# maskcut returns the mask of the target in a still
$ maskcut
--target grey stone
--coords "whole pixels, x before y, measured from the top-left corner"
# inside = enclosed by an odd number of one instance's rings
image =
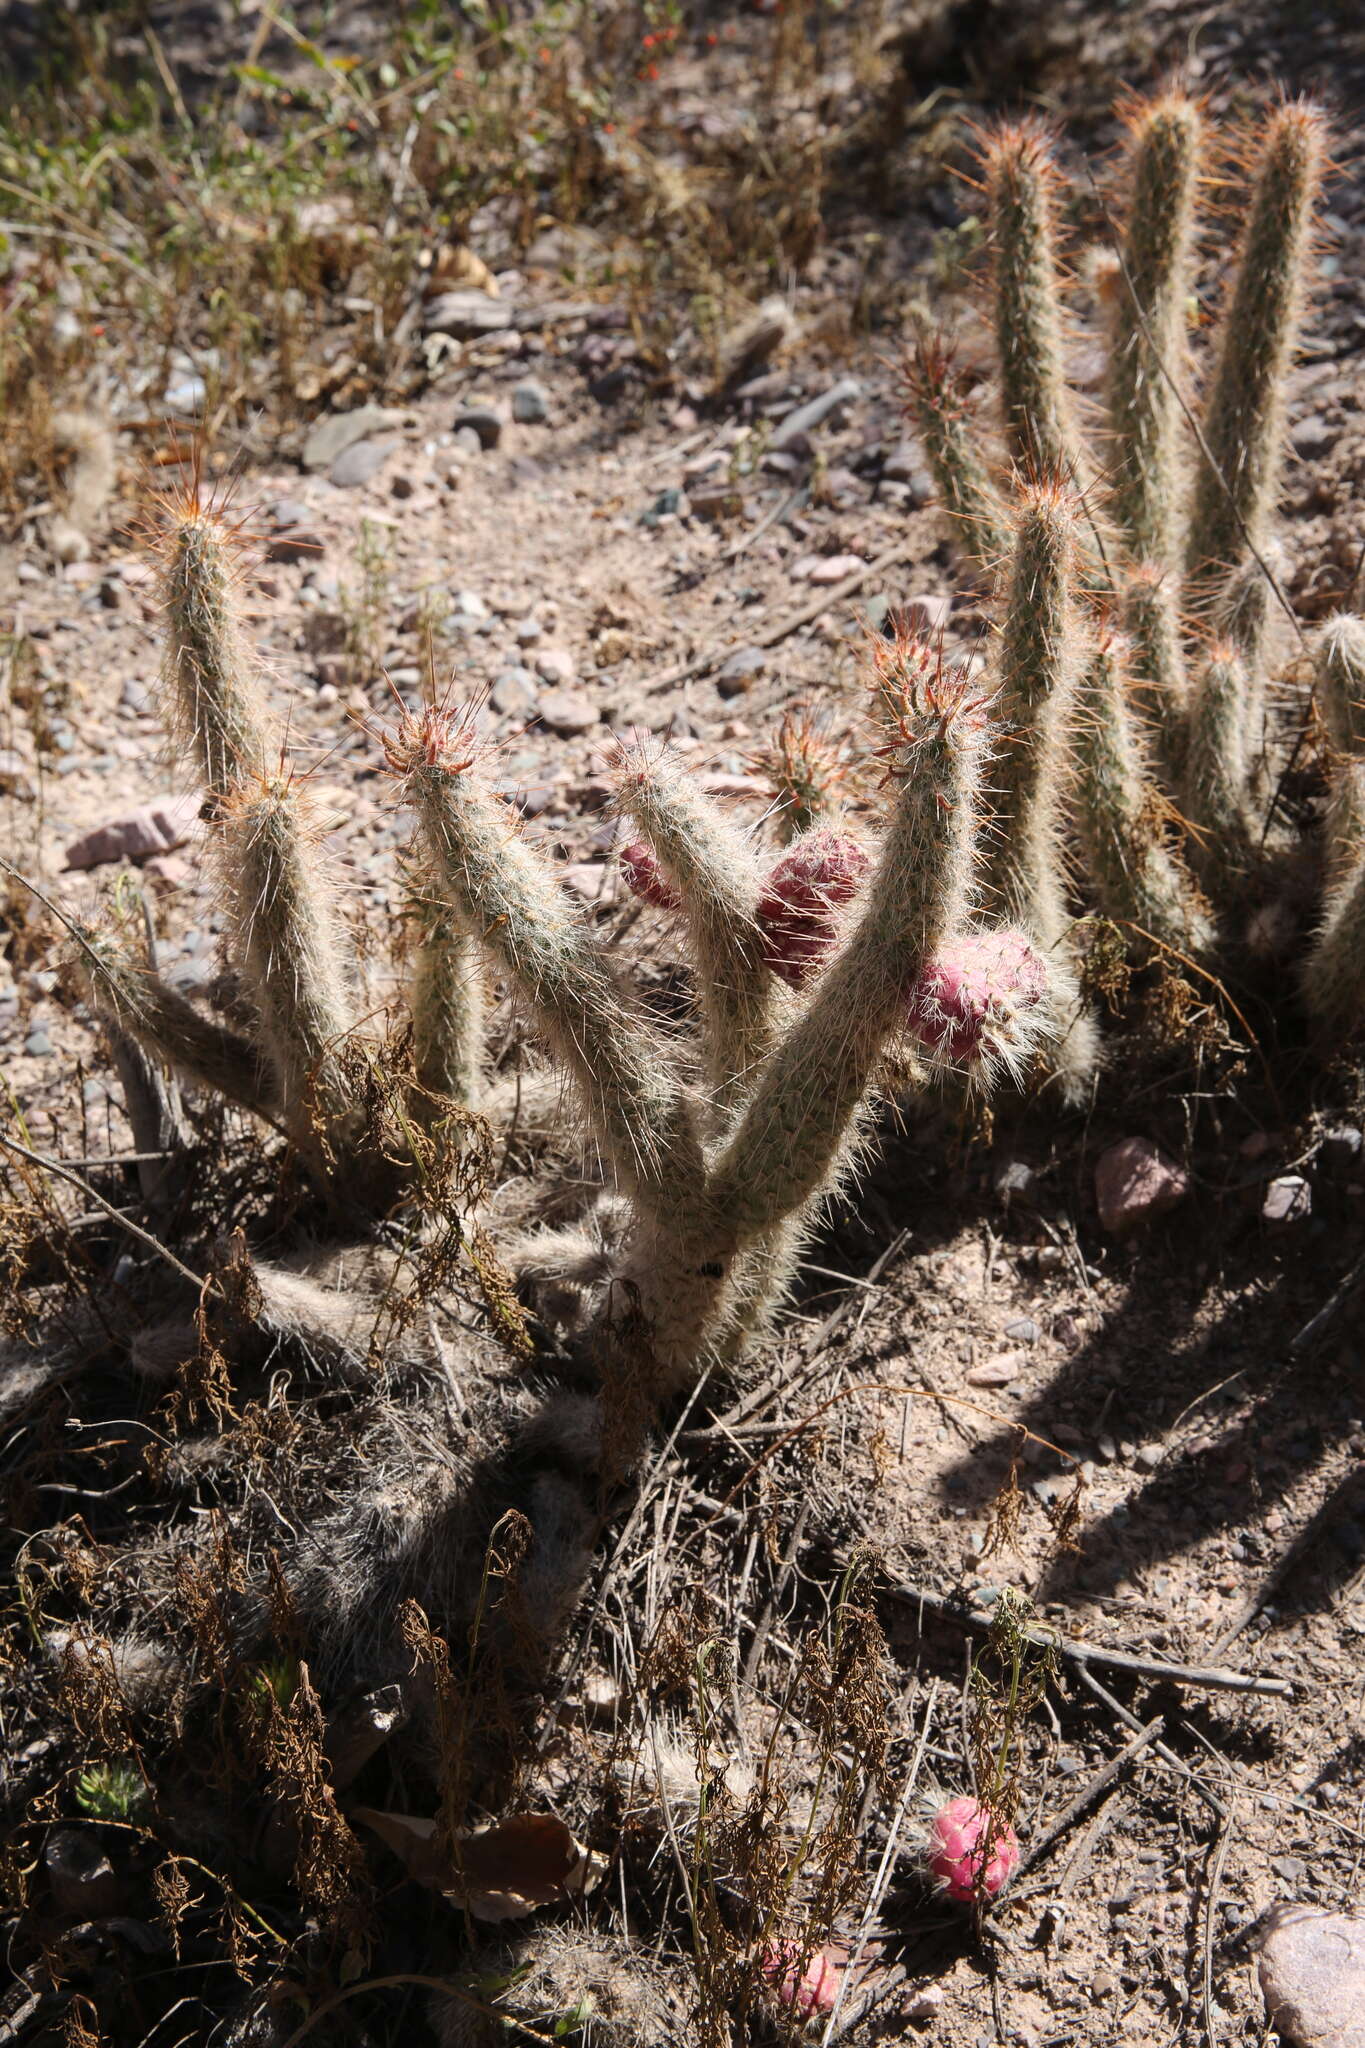
[[[44,1028],[37,1028],[24,1040],[24,1052],[31,1057],[43,1057],[51,1054],[53,1048],[49,1034]]]
[[[1339,430],[1317,415],[1311,415],[1297,423],[1291,430],[1290,438],[1295,451],[1302,458],[1309,459],[1326,453],[1336,441]]]
[[[565,650],[549,646],[538,653],[534,662],[536,673],[544,680],[556,685],[567,684],[573,680],[575,673],[575,664],[571,655]]]
[[[534,645],[541,639],[543,631],[539,621],[528,617],[517,622],[514,631],[518,645],[525,647]]]
[[[736,650],[726,661],[717,675],[717,689],[722,698],[731,699],[747,692],[755,679],[767,668],[769,657],[765,651],[756,647],[747,647]]]
[[[887,481],[900,482],[909,482],[924,465],[923,453],[914,442],[907,441],[902,443],[887,456],[882,468],[882,475]]]
[[[1036,1199],[1037,1175],[1034,1169],[1025,1162],[1017,1159],[1008,1159],[1001,1162],[994,1171],[992,1183],[996,1195],[1007,1208],[1015,1203],[1031,1203]]]
[[[482,452],[483,444],[481,437],[473,427],[467,426],[457,429],[454,435],[454,446],[464,454],[478,454]]]
[[[119,700],[121,708],[136,716],[149,716],[155,712],[155,697],[151,687],[136,679],[128,679],[123,685]]]
[[[514,421],[524,424],[541,424],[547,422],[549,415],[549,398],[544,386],[535,379],[527,379],[517,384],[512,391],[512,412]]]
[[[329,472],[331,481],[339,487],[352,488],[366,484],[371,480],[398,444],[393,437],[366,440],[352,444],[333,463]]]
[[[1365,1919],[1297,1903],[1284,1903],[1271,1910],[1261,1940],[1259,1976],[1270,2022],[1283,2039],[1302,2048],[1365,2048]]]
[[[536,705],[536,679],[528,669],[518,666],[504,670],[495,679],[490,689],[489,700],[494,710],[505,718],[526,718],[532,714]]]
[[[475,406],[462,407],[455,416],[453,423],[458,443],[462,431],[473,430],[482,449],[495,448],[500,442],[504,426],[503,417],[493,406]]]
[[[366,404],[346,413],[325,415],[314,423],[304,443],[302,458],[304,467],[313,472],[329,471],[342,453],[356,443],[393,429],[401,423],[403,415],[392,409]]]
[[[42,1857],[57,1912],[87,1921],[117,1913],[125,1902],[125,1888],[95,1831],[77,1828],[58,1828],[49,1837]]]
[[[513,312],[510,306],[488,298],[483,292],[462,291],[438,295],[427,306],[423,324],[427,333],[446,333],[457,339],[470,340],[510,328],[513,324]]]
[[[861,396],[863,388],[857,379],[845,378],[815,399],[789,413],[774,430],[769,443],[770,449],[780,452]]]
[[[669,487],[660,492],[651,504],[640,516],[640,524],[647,526],[656,526],[666,517],[678,516],[686,510],[688,502],[683,491],[675,487]]]

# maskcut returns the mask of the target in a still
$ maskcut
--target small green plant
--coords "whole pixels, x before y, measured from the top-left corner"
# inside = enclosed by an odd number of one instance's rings
[[[139,1821],[146,1817],[150,1804],[146,1785],[141,1774],[131,1763],[117,1761],[87,1766],[76,1780],[75,1799],[80,1810],[92,1818],[105,1821],[129,1823]]]

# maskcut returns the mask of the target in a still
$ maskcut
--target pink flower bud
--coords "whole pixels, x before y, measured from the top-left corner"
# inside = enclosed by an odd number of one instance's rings
[[[997,1897],[1012,1876],[1020,1861],[1020,1847],[1014,1828],[970,1795],[949,1800],[936,1812],[931,1826],[927,1860],[929,1871],[951,1899],[961,1902],[972,1902],[979,1890],[989,1897]],[[988,1844],[990,1853],[982,1868]]]
[[[837,910],[851,899],[871,862],[863,848],[847,835],[828,828],[816,828],[795,841],[772,866],[756,911],[768,967],[792,986],[800,986],[816,970],[834,946],[838,930]]]
[[[913,983],[907,1002],[907,1026],[927,1049],[954,1062],[969,1064],[989,1055],[1006,1058],[1022,1050],[1030,1034],[1027,1014],[1041,1003],[1048,986],[1046,965],[1022,932],[1012,929],[963,934],[947,943]]]
[[[641,841],[634,841],[622,848],[619,857],[620,872],[628,888],[641,900],[666,910],[676,910],[681,907],[681,896],[664,873],[651,849]]]
[[[829,1947],[818,1950],[802,1965],[802,1948],[797,1942],[785,1941],[764,1949],[761,1961],[763,1976],[772,1987],[780,2004],[789,2007],[802,2019],[832,2011],[838,1999],[840,1986],[848,1958],[845,1951]]]

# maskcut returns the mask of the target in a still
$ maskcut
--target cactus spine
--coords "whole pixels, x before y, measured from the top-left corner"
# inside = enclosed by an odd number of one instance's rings
[[[1218,640],[1210,648],[1192,691],[1183,779],[1185,810],[1199,837],[1191,854],[1196,867],[1221,898],[1233,896],[1252,870],[1255,852],[1248,796],[1252,758],[1253,721],[1250,715],[1251,690],[1246,662],[1231,640]]]
[[[1183,725],[1188,709],[1188,680],[1172,579],[1154,563],[1140,563],[1131,567],[1123,578],[1120,595],[1122,626],[1130,644],[1131,674],[1139,689],[1141,702],[1160,737],[1170,766],[1177,769],[1183,748]]]
[[[1031,122],[999,126],[985,141],[983,164],[994,255],[994,313],[1006,444],[1010,456],[1027,477],[1038,478],[1050,473],[1075,478],[1074,441],[1063,373],[1062,320],[1057,268],[1053,197],[1057,176],[1050,140],[1041,127]]]
[[[1248,551],[1262,548],[1277,491],[1283,428],[1283,388],[1297,333],[1311,244],[1314,212],[1326,165],[1325,123],[1318,110],[1306,102],[1289,102],[1270,114],[1258,142],[1254,189],[1235,280],[1226,306],[1202,428],[1208,455],[1198,457],[1186,565],[1200,583],[1238,566]]]
[[[1175,385],[1184,377],[1194,202],[1198,183],[1203,123],[1199,108],[1185,96],[1174,93],[1138,105],[1130,119],[1129,165],[1130,197],[1120,276],[1115,286],[1108,397],[1110,427],[1116,444],[1109,505],[1131,557],[1174,570],[1180,541],[1179,524],[1183,479],[1181,457],[1182,415]]]
[[[1089,656],[1078,697],[1076,731],[1076,786],[1081,837],[1100,904],[1112,917],[1132,922],[1159,941],[1184,953],[1201,953],[1212,943],[1212,922],[1192,880],[1170,845],[1164,828],[1163,805],[1144,758],[1140,730],[1130,708],[1126,644],[1115,634],[1105,634]]]

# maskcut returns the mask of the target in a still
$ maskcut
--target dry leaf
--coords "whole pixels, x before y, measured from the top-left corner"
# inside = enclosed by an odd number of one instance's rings
[[[581,1895],[594,1887],[605,1873],[606,1859],[583,1848],[563,1823],[549,1815],[521,1814],[459,1838],[455,1858],[444,1854],[437,1841],[435,1820],[356,1807],[349,1816],[371,1828],[393,1850],[414,1880],[435,1888],[480,1920],[494,1922],[526,1916],[540,1906]]]
[[[462,287],[480,290],[493,299],[500,298],[500,286],[485,262],[464,244],[445,244],[438,251],[432,264],[425,288],[427,297]]]

